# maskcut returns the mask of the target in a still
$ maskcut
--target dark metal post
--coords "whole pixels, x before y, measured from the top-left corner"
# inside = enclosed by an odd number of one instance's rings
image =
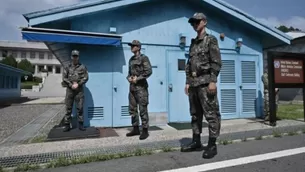
[[[275,96],[274,78],[274,57],[271,52],[269,52],[267,57],[268,59],[268,85],[269,103],[269,116],[270,114],[269,118],[270,126],[276,126],[276,113]]]

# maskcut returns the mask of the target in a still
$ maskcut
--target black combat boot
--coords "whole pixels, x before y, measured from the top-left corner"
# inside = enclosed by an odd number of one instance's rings
[[[192,142],[187,145],[182,147],[181,150],[181,152],[189,152],[196,151],[200,151],[204,148],[203,147],[201,143],[200,134],[193,134],[193,138]]]
[[[126,134],[127,137],[136,136],[136,135],[140,135],[140,131],[138,126],[134,126],[136,127],[133,127],[132,131]]]
[[[79,130],[84,131],[87,129],[85,128],[84,127],[83,122],[79,122]]]
[[[143,128],[142,132],[139,138],[141,140],[146,140],[144,139],[148,138],[149,134],[148,133],[148,128]]]
[[[71,130],[69,129],[71,129],[69,124],[65,124],[63,130],[63,132],[67,132]]]
[[[213,158],[216,154],[217,156],[217,149],[216,142],[216,138],[209,138],[209,141],[207,147],[203,153],[202,158],[207,159]]]

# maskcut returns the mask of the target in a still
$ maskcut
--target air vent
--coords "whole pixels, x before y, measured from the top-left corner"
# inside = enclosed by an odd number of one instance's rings
[[[88,118],[103,118],[104,116],[104,108],[102,107],[88,107]]]
[[[129,116],[129,106],[122,106],[121,109],[121,116]]]

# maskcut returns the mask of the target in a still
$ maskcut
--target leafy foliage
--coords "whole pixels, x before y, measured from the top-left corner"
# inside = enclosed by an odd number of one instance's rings
[[[0,62],[0,63],[10,66],[17,68],[18,63],[14,57],[10,55],[8,56],[3,58]]]
[[[34,73],[34,69],[32,64],[31,63],[31,62],[26,59],[24,59],[20,61],[17,66],[19,69],[29,72]]]

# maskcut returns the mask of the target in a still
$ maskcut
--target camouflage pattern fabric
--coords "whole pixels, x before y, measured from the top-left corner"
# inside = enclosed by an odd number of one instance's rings
[[[269,88],[268,80],[268,76],[267,72],[265,72],[262,77],[262,79],[264,86],[264,118],[265,120],[269,120],[270,113],[269,108],[269,95],[268,86]],[[278,91],[275,92],[275,100],[276,108],[276,112],[277,114],[279,99],[279,91],[277,87],[276,91],[277,89]]]
[[[216,83],[217,81],[217,77],[219,74],[222,64],[220,52],[218,45],[217,39],[214,36],[206,34],[201,38],[192,39],[190,48],[189,52],[191,53],[189,55],[190,57],[187,62],[186,67],[186,84],[190,84],[190,87],[194,87],[212,82]]]
[[[209,136],[212,138],[216,138],[220,135],[221,119],[217,95],[209,93],[207,85],[201,85],[203,86],[194,87],[190,87],[189,91],[189,95],[190,109],[192,117],[191,122],[193,133],[194,134],[202,134],[202,130],[203,114],[208,122],[209,128]]]
[[[65,125],[70,124],[71,120],[71,117],[72,109],[74,101],[76,102],[76,106],[78,119],[79,122],[83,122],[83,114],[84,94],[84,87],[83,89],[84,84],[88,81],[88,73],[87,68],[83,65],[79,63],[79,64],[75,65],[71,64],[63,70],[63,81],[62,85],[66,86],[66,95],[65,99],[66,111],[64,121]],[[77,89],[72,89],[72,86],[74,82],[78,83],[78,85],[79,85]]]
[[[137,77],[137,81],[135,84],[133,83],[130,84],[129,101],[129,112],[132,117],[132,124],[135,128],[135,126],[139,126],[139,122],[138,107],[139,105],[139,109],[143,128],[148,128],[149,122],[147,106],[148,106],[149,102],[148,83],[146,79],[150,77],[152,73],[152,69],[151,64],[149,58],[145,55],[142,54],[138,56],[132,56],[129,61],[129,70],[127,78],[136,76]]]
[[[140,87],[130,90],[129,97],[129,113],[130,113],[132,117],[131,120],[132,126],[139,126],[140,121],[139,120],[138,110],[138,106],[139,104],[140,118],[141,116],[142,126],[144,128],[148,128],[149,122],[148,112],[148,108],[147,107],[149,102],[148,99],[148,90],[147,88],[143,88]]]
[[[216,83],[222,64],[220,52],[218,45],[217,39],[213,36],[206,34],[200,38],[192,39],[190,50],[190,57],[186,65],[186,84],[190,84],[189,93],[190,113],[192,117],[192,121],[191,122],[192,126],[193,134],[200,134],[202,131],[202,125],[203,115],[204,115],[209,124],[209,136],[212,138],[216,138],[219,136],[221,124],[221,116],[219,110],[219,105],[217,96],[217,92],[213,94],[208,92],[208,85],[212,82]]]

